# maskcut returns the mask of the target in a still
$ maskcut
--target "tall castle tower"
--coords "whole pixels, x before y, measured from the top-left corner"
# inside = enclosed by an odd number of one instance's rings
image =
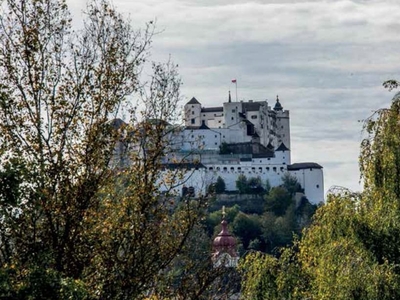
[[[201,121],[201,105],[199,101],[194,97],[188,102],[187,102],[184,108],[185,120],[185,125],[188,127],[197,127],[201,126],[202,122]]]
[[[285,110],[284,111],[277,95],[276,103],[274,107],[274,111],[276,112],[276,126],[277,142],[279,147],[282,143],[289,149],[291,149],[290,138],[290,124],[289,111]]]

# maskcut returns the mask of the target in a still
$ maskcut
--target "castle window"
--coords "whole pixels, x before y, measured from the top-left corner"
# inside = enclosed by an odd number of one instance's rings
[[[312,167],[311,169],[310,167],[310,171],[313,171]]]
[[[194,135],[190,136],[193,138],[194,138]]]
[[[225,138],[225,136],[223,134],[223,138]]]
[[[213,167],[209,167],[209,170],[212,171],[213,169]]]
[[[232,113],[235,113],[235,109],[232,109]]]
[[[255,171],[255,167],[252,167],[252,171]]]
[[[194,108],[194,105],[192,105],[192,108]]]
[[[217,167],[216,170],[219,171],[220,169],[220,167]]]
[[[259,171],[262,172],[262,167],[259,167]]]
[[[273,167],[273,171],[276,172],[277,168],[276,170],[276,167]]]
[[[194,113],[196,112],[192,111],[192,115],[196,114]]]
[[[231,120],[234,120],[234,117],[231,117]]]
[[[215,135],[215,138],[217,138],[217,135]]]
[[[234,171],[234,167],[231,167],[230,170],[233,171]]]
[[[193,117],[191,120],[191,124],[195,124],[195,119]]]
[[[224,166],[223,171],[227,171],[227,167],[225,167]]]
[[[266,167],[266,170],[269,171],[271,169],[268,167]]]
[[[238,171],[242,170],[241,169],[241,167],[238,167]]]
[[[262,160],[260,160],[260,163],[262,163]]]
[[[218,123],[221,123],[221,120],[219,120]]]
[[[216,141],[215,145],[219,144],[217,143]]]
[[[252,114],[251,119],[257,119],[257,115],[253,115]]]
[[[207,115],[203,114],[203,118],[204,117]]]
[[[282,167],[279,169],[283,172],[284,171],[284,167]]]
[[[319,185],[317,183],[316,188],[319,188]]]

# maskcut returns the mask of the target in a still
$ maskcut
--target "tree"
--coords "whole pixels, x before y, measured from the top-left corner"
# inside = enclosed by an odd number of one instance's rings
[[[241,174],[240,174],[237,179],[236,182],[236,187],[240,194],[243,194],[248,192],[248,188],[247,177],[245,175]]]
[[[285,173],[282,177],[282,186],[288,191],[291,196],[294,196],[296,192],[301,192],[302,190],[301,186],[296,177],[292,175],[289,173]]]
[[[224,181],[219,175],[215,184],[215,193],[220,194],[225,192],[226,186]]]
[[[250,256],[243,265],[244,280],[243,285],[246,294],[267,293],[266,288],[271,295],[270,299],[396,299],[400,297],[400,272],[398,265],[400,258],[400,215],[399,211],[400,187],[400,128],[399,124],[400,112],[400,98],[398,93],[394,98],[390,108],[379,110],[365,121],[366,138],[361,142],[360,167],[364,181],[364,192],[356,193],[343,189],[330,195],[326,204],[318,208],[311,226],[305,230],[303,236],[293,247],[285,249],[283,253],[290,254],[281,256],[274,264],[274,269],[268,273],[259,275],[254,272],[267,257]],[[254,290],[263,282],[262,291]]]
[[[65,0],[20,1],[8,0],[4,3],[0,26],[0,178],[2,185],[0,189],[0,276],[1,296],[16,299],[43,299],[90,298],[125,299],[140,298],[152,291],[156,294],[164,273],[183,248],[192,229],[201,220],[204,210],[204,198],[193,201],[185,199],[176,205],[173,190],[183,173],[162,169],[162,159],[170,149],[168,141],[177,119],[180,81],[176,68],[172,63],[152,64],[153,74],[148,83],[139,83],[140,73],[146,60],[154,29],[150,22],[144,30],[137,31],[105,0],[93,1],[88,4],[83,31],[72,32],[70,15]],[[129,124],[116,119],[123,107],[130,117]],[[160,185],[169,187],[165,193],[160,192]]]
[[[265,196],[265,209],[266,211],[270,211],[274,213],[279,216],[282,216],[286,211],[290,204],[294,202],[292,196],[284,187],[278,186],[279,187],[274,187],[272,188],[267,196]]]

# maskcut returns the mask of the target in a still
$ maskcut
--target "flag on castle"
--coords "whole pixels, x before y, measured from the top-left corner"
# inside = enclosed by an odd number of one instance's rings
[[[237,83],[237,80],[236,79],[232,79],[232,83]]]

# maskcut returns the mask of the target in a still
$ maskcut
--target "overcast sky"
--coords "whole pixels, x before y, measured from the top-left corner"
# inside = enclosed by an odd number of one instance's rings
[[[400,0],[388,1],[297,1],[185,0],[112,0],[119,11],[129,15],[137,28],[143,28],[146,21],[156,20],[158,30],[163,32],[154,38],[152,59],[165,62],[170,56],[178,65],[183,82],[182,93],[187,101],[194,95],[204,106],[219,106],[227,100],[228,90],[235,91],[231,79],[237,79],[239,99],[268,100],[272,106],[278,94],[284,108],[291,111],[291,143],[292,163],[312,161],[324,166],[325,192],[332,185],[344,186],[356,191],[360,190],[358,164],[359,145],[362,138],[362,124],[358,121],[370,116],[373,110],[389,105],[395,91],[389,92],[382,87],[382,82],[388,79],[400,79]],[[85,4],[85,0],[66,0],[75,15],[79,15]]]

